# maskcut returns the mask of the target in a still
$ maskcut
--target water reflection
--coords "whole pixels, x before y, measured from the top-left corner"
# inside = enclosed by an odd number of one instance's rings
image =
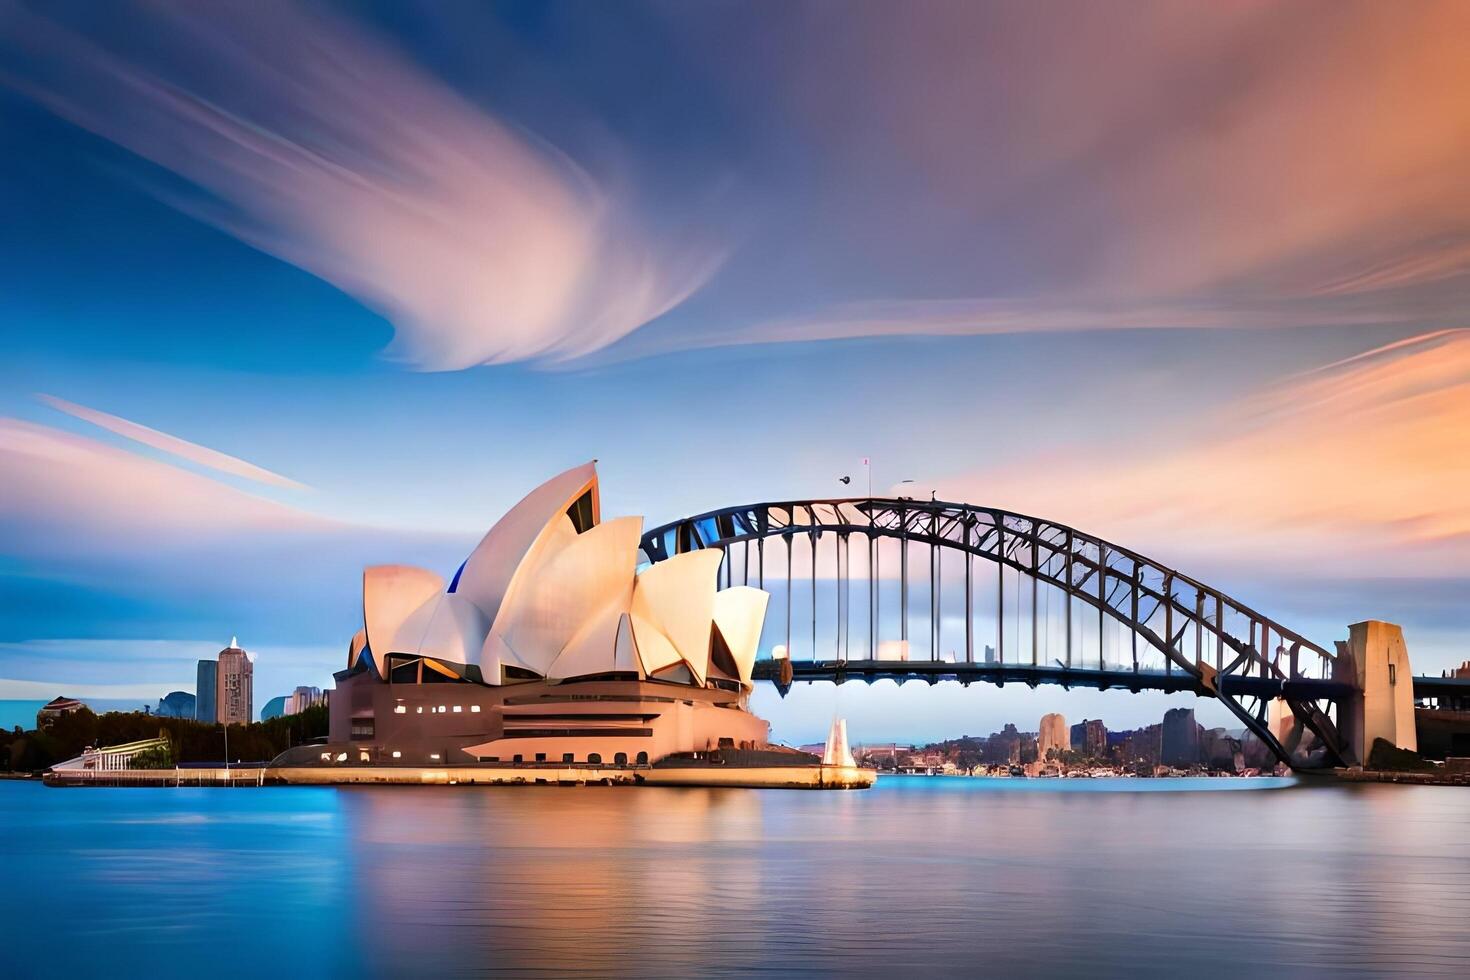
[[[1453,789],[1410,787],[1314,787],[1238,781],[1009,781],[886,778],[871,792],[843,794],[630,788],[64,791],[0,784],[0,811],[12,831],[0,845],[5,921],[15,924],[22,967],[119,972],[145,962],[157,974],[199,975],[197,964],[258,976],[285,957],[321,974],[369,976],[497,974],[685,976],[767,971],[882,975],[944,974],[1165,975],[1469,972],[1470,795]],[[248,937],[221,960],[216,949],[221,936]],[[66,943],[47,941],[63,922]]]

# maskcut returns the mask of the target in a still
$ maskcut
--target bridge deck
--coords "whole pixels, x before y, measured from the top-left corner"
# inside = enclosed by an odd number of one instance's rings
[[[1019,683],[1028,685],[1053,684],[1068,688],[1119,689],[1134,691],[1189,692],[1204,696],[1213,696],[1195,677],[1182,671],[1111,669],[1015,664],[926,661],[849,660],[845,661],[791,661],[792,681],[874,681],[882,679],[975,682],[996,684]],[[1337,698],[1350,694],[1350,685],[1330,680],[1302,678],[1290,680],[1253,676],[1229,675],[1219,678],[1224,689],[1235,695],[1264,697]],[[1430,697],[1453,693],[1470,694],[1470,682],[1457,682],[1465,686],[1440,691],[1444,678],[1414,678],[1416,697]],[[755,665],[754,678],[780,682],[780,661],[762,660]]]

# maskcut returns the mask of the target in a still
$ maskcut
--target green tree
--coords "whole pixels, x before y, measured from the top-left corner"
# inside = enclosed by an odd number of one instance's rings
[[[152,770],[173,768],[175,764],[172,750],[169,744],[151,748],[135,754],[131,759],[130,768]]]

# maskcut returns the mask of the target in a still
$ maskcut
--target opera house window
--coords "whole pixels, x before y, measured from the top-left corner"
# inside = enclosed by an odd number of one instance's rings
[[[352,718],[350,736],[352,740],[371,740],[375,734],[375,719],[371,717]]]
[[[619,752],[614,755],[614,763],[618,765],[627,765],[627,754],[624,752]]]
[[[569,764],[574,762],[574,753],[567,752],[569,753],[563,753],[562,762]]]
[[[401,752],[396,750],[391,753],[392,758],[396,759],[401,758]]]
[[[395,706],[394,713],[399,714],[406,714],[406,706],[400,704]]]
[[[597,765],[602,763],[602,758],[600,753],[589,753],[588,760],[589,764]]]

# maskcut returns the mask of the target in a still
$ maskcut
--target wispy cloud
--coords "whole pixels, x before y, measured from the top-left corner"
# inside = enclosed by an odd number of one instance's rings
[[[141,553],[188,544],[207,552],[218,539],[245,532],[322,531],[335,527],[334,522],[245,492],[215,480],[86,437],[21,420],[0,418],[0,472],[7,490],[0,498],[0,521],[9,526],[7,553],[34,548],[37,553],[55,555],[137,551]]]
[[[619,344],[609,356],[635,356],[693,348],[869,337],[1177,328],[1251,328],[1377,324],[1416,332],[1460,320],[1470,271],[1470,105],[1470,61],[1463,57],[1470,7],[1457,3],[1349,4],[1132,4],[1123,10],[978,3],[926,5],[920,17],[905,8],[869,4],[856,13],[795,4],[769,32],[789,39],[775,48],[775,67],[753,79],[738,55],[712,59],[734,90],[764,94],[823,170],[764,244],[773,259],[744,261],[752,277],[734,282],[734,268],[711,287],[728,300],[725,308],[655,324]],[[689,32],[702,45],[738,26],[723,23]],[[786,305],[742,301],[736,293],[793,297]]]
[[[0,25],[1,78],[59,115],[176,173],[206,193],[197,197],[165,192],[171,203],[343,289],[391,321],[396,331],[390,354],[416,367],[439,370],[526,359],[568,358],[607,345],[677,305],[704,283],[724,254],[686,236],[660,241],[645,228],[616,186],[585,169],[546,142],[489,114],[347,19],[288,3],[137,6],[129,11],[130,27],[151,38],[146,50],[103,44],[39,11],[8,5]]]
[[[16,419],[0,417],[0,554],[39,581],[70,582],[105,595],[129,596],[141,615],[155,615],[158,607],[174,608],[181,623],[213,611],[255,608],[252,619],[259,622],[266,608],[311,624],[313,640],[346,627],[361,568],[376,561],[398,559],[450,567],[473,536],[412,532],[350,523],[256,495],[211,477],[77,434]],[[309,610],[337,609],[330,622]]]
[[[1324,576],[1463,576],[1470,554],[1470,329],[1439,331],[1386,346],[1275,385],[1183,430],[1164,423],[1108,445],[1064,448],[1003,468],[969,474],[941,483],[940,495],[998,505],[1070,522],[1179,565],[1190,560],[1312,572]]]
[[[144,445],[160,450],[192,463],[255,482],[287,489],[307,489],[303,484],[240,459],[120,417],[45,394],[38,394],[38,398],[46,404],[62,412]]]

